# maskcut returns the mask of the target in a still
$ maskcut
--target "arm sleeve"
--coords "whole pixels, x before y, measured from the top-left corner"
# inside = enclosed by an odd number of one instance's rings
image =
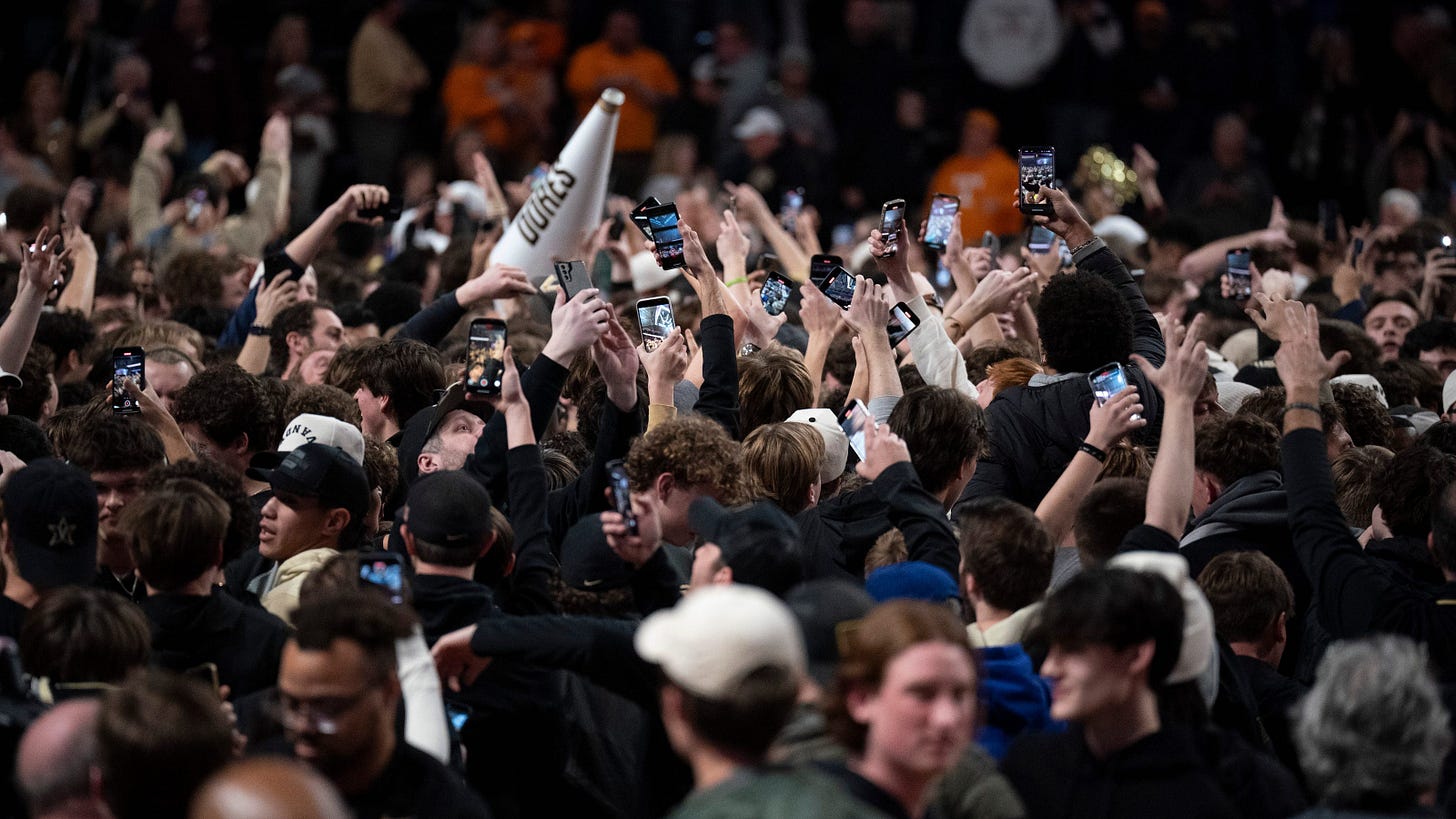
[[[658,707],[654,668],[637,656],[633,643],[637,623],[629,621],[557,616],[496,617],[479,620],[471,645],[472,651],[482,657],[511,657],[534,664],[577,672],[597,683],[651,709]]]
[[[645,617],[655,611],[674,606],[682,596],[680,580],[663,549],[659,548],[647,562],[632,575],[631,587],[638,612]]]
[[[128,216],[132,238],[136,241],[145,240],[154,230],[162,226],[161,206],[163,170],[159,158],[143,154],[133,166],[128,202]]]
[[[508,450],[505,420],[501,413],[494,413],[488,421],[476,445],[474,453],[468,457],[463,469],[480,481],[490,493],[494,503],[499,504],[501,498],[508,498],[505,459],[498,454]],[[544,355],[539,355],[530,367],[522,374],[522,389],[531,407],[532,423],[538,439],[547,426],[568,374],[567,369]]]
[[[397,671],[405,707],[405,739],[408,744],[427,753],[443,763],[448,764],[451,752],[441,685],[433,660],[420,627],[416,626],[411,636],[396,641]]]
[[[1370,630],[1382,601],[1415,594],[1397,585],[1368,559],[1349,530],[1337,505],[1322,432],[1316,429],[1298,429],[1284,436],[1281,447],[1293,548],[1310,581],[1321,624],[1336,638],[1360,637]]]
[[[739,418],[737,352],[734,346],[734,327],[732,318],[724,314],[714,314],[702,319],[699,332],[699,343],[703,358],[703,380],[695,410],[721,424],[736,441],[739,437]]]
[[[552,596],[550,579],[558,569],[556,558],[552,553],[546,515],[546,477],[538,445],[511,448],[506,456],[510,511],[509,518],[514,531],[516,563],[511,575],[510,611],[514,614],[534,614],[557,613],[557,607]]]
[[[1074,260],[1079,271],[1097,275],[1110,283],[1118,291],[1132,312],[1134,329],[1133,350],[1155,366],[1161,366],[1165,360],[1166,352],[1161,330],[1140,289],[1124,264],[1106,245],[1100,238],[1094,238],[1093,243],[1075,253]]]
[[[256,300],[259,287],[253,287],[248,292],[243,301],[230,317],[228,323],[218,338],[217,346],[223,349],[242,346],[246,342],[249,329],[257,315],[257,305]]]
[[[964,358],[945,330],[943,318],[920,298],[915,298],[905,302],[920,321],[919,326],[909,336],[910,347],[917,369],[928,384],[944,388],[953,388],[975,399],[978,392],[967,375]]]
[[[468,311],[460,305],[454,293],[452,292],[439,297],[428,306],[411,317],[397,333],[398,337],[417,340],[434,347],[442,340]]]
[[[906,461],[889,466],[875,479],[874,486],[877,494],[886,505],[888,518],[904,535],[909,560],[927,562],[945,569],[953,577],[958,576],[960,557],[956,536],[940,504],[922,485],[912,465]]]
[[[257,256],[274,236],[278,211],[279,198],[283,195],[282,184],[284,172],[283,160],[271,156],[260,159],[256,175],[258,182],[258,194],[253,202],[237,220],[230,220],[223,230],[230,248],[236,252]]]
[[[592,461],[577,479],[567,486],[552,493],[547,500],[552,545],[561,543],[567,531],[583,516],[606,509],[607,464],[616,459],[625,458],[633,440],[643,432],[641,416],[635,407],[632,411],[624,412],[607,400],[602,407],[602,417]]]

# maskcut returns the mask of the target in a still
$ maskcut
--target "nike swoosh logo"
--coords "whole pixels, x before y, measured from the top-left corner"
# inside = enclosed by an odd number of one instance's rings
[[[600,585],[605,582],[604,579],[600,579],[596,580],[584,580],[582,584],[585,588],[592,588]]]

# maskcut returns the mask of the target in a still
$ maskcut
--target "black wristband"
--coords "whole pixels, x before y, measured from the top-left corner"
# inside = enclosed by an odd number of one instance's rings
[[[1079,451],[1084,452],[1088,454],[1100,462],[1105,463],[1108,456],[1107,452],[1084,441],[1078,447]]]
[[[249,327],[248,334],[254,336],[267,336],[271,334],[271,327],[255,324]]]

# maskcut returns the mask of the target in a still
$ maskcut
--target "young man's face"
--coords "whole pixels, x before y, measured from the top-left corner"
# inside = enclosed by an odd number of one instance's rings
[[[1086,722],[1116,710],[1130,700],[1140,684],[1132,669],[1137,647],[1119,650],[1106,645],[1091,645],[1076,649],[1053,645],[1042,666],[1042,675],[1050,679],[1053,685],[1051,715],[1055,720]]]
[[[1430,350],[1420,351],[1419,360],[1432,366],[1439,372],[1443,381],[1456,369],[1456,348],[1446,347],[1437,347]]]
[[[1365,332],[1380,348],[1380,358],[1382,362],[1394,360],[1399,357],[1400,348],[1409,330],[1419,322],[1420,316],[1416,310],[1403,302],[1391,300],[1378,304],[1367,313],[1363,324]]]
[[[889,662],[878,690],[871,692],[851,692],[848,702],[851,718],[868,726],[865,757],[919,775],[936,775],[953,766],[971,740],[976,714],[977,697],[975,672],[966,648],[946,642],[926,642],[909,647]]]
[[[91,478],[97,489],[99,514],[98,521],[99,528],[98,532],[101,542],[111,542],[116,533],[116,526],[125,505],[138,496],[141,491],[141,481],[146,470],[140,469],[92,472]]]
[[[712,497],[717,499],[719,494],[714,488],[704,485],[688,487],[673,484],[664,492],[654,492],[657,517],[660,527],[661,540],[677,545],[690,545],[696,537],[696,533],[692,528],[689,520],[688,511],[693,501],[701,497]]]
[[[281,658],[278,685],[282,721],[295,756],[316,768],[329,779],[337,779],[370,759],[381,742],[387,742],[398,697],[397,683],[392,678],[380,679],[372,673],[365,651],[352,640],[335,639],[326,651],[301,649],[294,640],[286,644]]]
[[[302,552],[320,545],[334,545],[325,534],[329,514],[332,510],[322,507],[318,499],[286,493],[276,492],[262,508],[259,526],[259,548],[262,555],[269,560],[284,561]]]

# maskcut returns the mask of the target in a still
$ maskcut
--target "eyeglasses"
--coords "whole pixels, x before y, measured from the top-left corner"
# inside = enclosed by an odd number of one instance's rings
[[[325,697],[309,700],[303,700],[292,697],[279,690],[269,704],[269,710],[273,718],[286,729],[292,731],[310,730],[315,733],[330,736],[338,734],[340,719],[351,710],[375,688],[367,687],[350,696]]]

